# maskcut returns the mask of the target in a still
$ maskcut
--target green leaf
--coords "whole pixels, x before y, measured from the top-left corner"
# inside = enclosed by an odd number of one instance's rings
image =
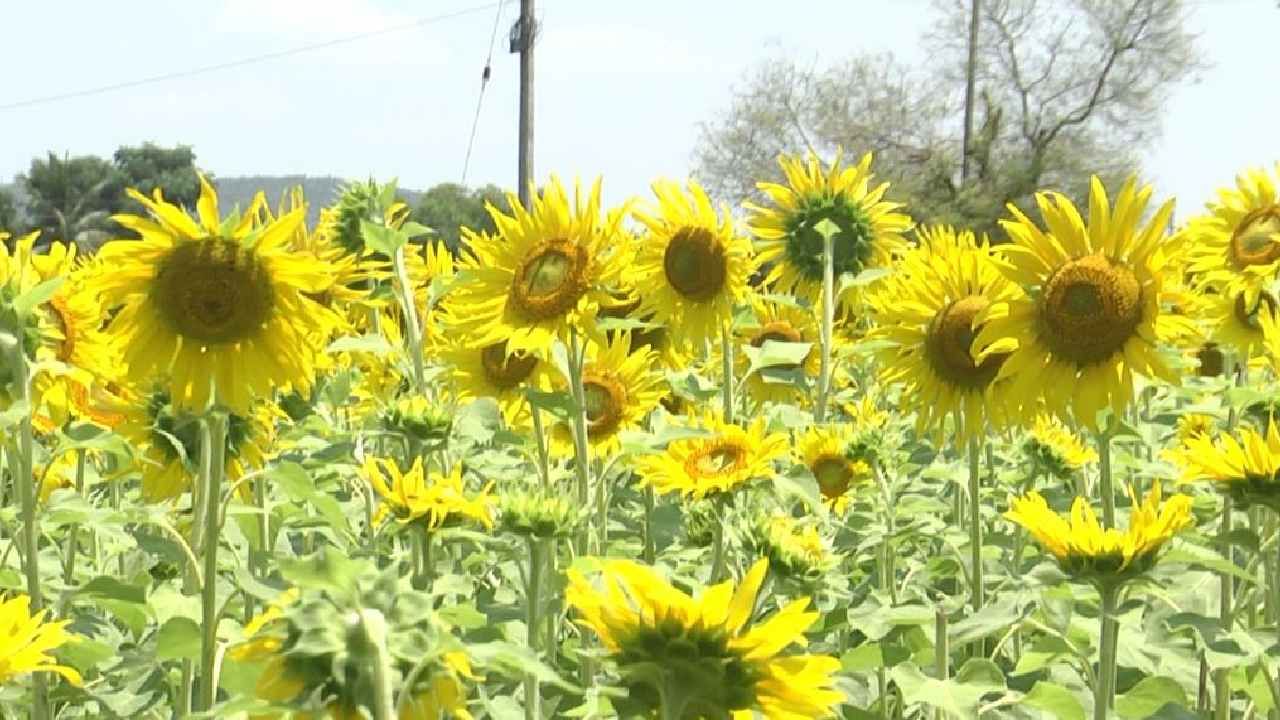
[[[1007,602],[985,606],[979,611],[952,624],[949,635],[953,646],[966,645],[982,638],[1005,634],[1011,626],[1018,624],[1022,619],[1022,615],[1018,607]]]
[[[1039,680],[1021,700],[1021,704],[1028,706],[1062,720],[1085,720],[1086,716],[1084,706],[1076,695],[1066,688],[1057,684]]]
[[[80,588],[77,594],[101,599],[114,600],[141,605],[146,603],[146,593],[145,588],[127,584],[113,577],[105,576],[100,576],[94,578]]]
[[[546,392],[532,388],[525,388],[524,393],[532,405],[546,411],[562,421],[570,422],[576,406],[573,397],[566,391]]]
[[[387,256],[392,256],[397,250],[408,242],[408,236],[391,228],[378,223],[371,222],[366,219],[360,219],[361,233],[367,248],[382,253]]]
[[[855,275],[845,274],[840,278],[839,287],[839,294],[851,287],[861,287],[869,285],[891,274],[892,271],[888,268],[867,268]]]
[[[356,588],[355,582],[360,573],[359,565],[332,548],[326,548],[310,556],[299,559],[280,558],[278,562],[281,574],[287,581],[304,589],[318,589],[334,591],[344,596]]]
[[[407,238],[415,238],[437,234],[434,229],[415,221],[407,221],[401,225],[400,230]]]
[[[783,366],[796,366],[803,363],[813,348],[813,343],[803,342],[783,342],[772,340],[767,340],[759,347],[746,346],[741,349],[751,361],[751,372],[761,368]]]
[[[910,656],[909,650],[897,644],[877,642],[866,642],[847,652],[840,659],[844,670],[848,672],[867,672],[884,667],[891,667],[907,660]]]
[[[1143,679],[1128,692],[1115,698],[1115,711],[1121,718],[1137,720],[1148,718],[1167,704],[1172,703],[1184,707],[1188,704],[1185,692],[1179,683],[1170,678],[1159,676],[1151,676]]]
[[[972,658],[965,662],[956,675],[956,681],[969,685],[989,687],[993,689],[1004,689],[1006,685],[1004,674],[994,662],[984,658]]]
[[[599,319],[596,323],[597,329],[601,331],[610,331],[619,330],[624,331],[642,329],[649,329],[662,327],[660,324],[648,322],[633,318],[626,318],[607,317]]]
[[[351,352],[366,352],[381,355],[390,353],[394,350],[385,337],[378,334],[370,334],[361,336],[346,336],[335,339],[326,349],[326,353]]]
[[[922,704],[937,708],[958,717],[967,718],[977,718],[977,705],[983,696],[991,691],[991,687],[969,685],[949,680],[944,681],[925,676],[913,663],[901,663],[891,671],[891,676],[902,692],[904,701],[909,704]]]
[[[46,281],[39,284],[17,297],[13,302],[14,311],[21,317],[26,317],[36,307],[52,298],[66,278],[59,276]]]
[[[160,629],[157,636],[156,655],[161,659],[196,659],[199,655],[201,648],[201,630],[199,624],[186,617],[172,617]]]

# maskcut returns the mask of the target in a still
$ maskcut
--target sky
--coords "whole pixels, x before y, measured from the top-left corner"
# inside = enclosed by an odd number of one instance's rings
[[[300,174],[399,180],[403,187],[424,189],[439,182],[461,180],[485,60],[498,16],[490,82],[481,109],[466,183],[513,186],[516,169],[518,58],[508,52],[506,33],[518,13],[518,0],[486,4],[487,0],[220,0],[200,3],[145,0],[105,3],[84,0],[0,1],[0,26],[8,28],[0,106],[224,63],[423,21],[418,25],[358,41],[202,74],[74,98],[0,110],[0,180],[8,180],[48,151],[109,156],[116,147],[146,142],[193,145],[199,165],[223,176]],[[923,61],[918,39],[931,23],[928,0],[702,0],[536,0],[542,29],[535,55],[535,176],[603,176],[607,202],[646,192],[653,178],[687,176],[701,123],[727,107],[735,83],[759,60],[781,52],[822,65],[859,52],[891,52],[908,63]],[[1280,157],[1280,94],[1273,91],[1274,60],[1267,60],[1280,28],[1280,11],[1272,0],[1199,0],[1191,4],[1190,24],[1210,65],[1197,82],[1179,87],[1164,108],[1164,134],[1147,155],[1145,169],[1161,196],[1177,196],[1179,217],[1197,211],[1217,188],[1251,165],[1273,166]]]

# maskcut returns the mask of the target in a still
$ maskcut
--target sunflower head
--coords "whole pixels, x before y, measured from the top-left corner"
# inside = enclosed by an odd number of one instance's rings
[[[826,167],[813,152],[804,158],[781,155],[778,161],[787,184],[759,183],[758,187],[770,201],[769,207],[748,204],[750,229],[756,237],[760,263],[770,268],[767,280],[784,292],[801,292],[815,298],[822,285],[824,268],[824,237],[818,227],[827,222],[836,229],[832,239],[834,271],[837,277],[847,274],[856,275],[869,268],[886,266],[895,253],[906,248],[901,234],[912,225],[909,217],[894,211],[899,205],[882,199],[888,188],[888,182],[872,188],[871,155],[866,154],[856,166],[844,166],[842,152],[838,151],[832,163]]]
[[[571,536],[584,519],[583,509],[578,506],[575,501],[562,494],[551,491],[519,488],[501,493],[497,503],[498,528],[510,533],[538,539],[562,538]]]
[[[1201,286],[1213,287],[1229,293],[1256,288],[1273,278],[1280,267],[1280,204],[1272,174],[1263,169],[1255,168],[1237,176],[1235,187],[1219,188],[1217,201],[1209,203],[1206,213],[1190,220],[1182,234],[1186,248],[1187,270]]]
[[[1263,506],[1280,512],[1280,429],[1274,421],[1269,421],[1264,434],[1246,426],[1238,427],[1234,432],[1221,434],[1201,433],[1184,440],[1178,447],[1166,451],[1165,456],[1182,468],[1182,481],[1209,481],[1233,498],[1240,507]]]
[[[799,458],[813,475],[827,507],[838,515],[843,515],[852,501],[857,489],[873,478],[872,469],[863,455],[866,447],[857,443],[857,429],[851,424],[812,427],[804,434],[797,447]]]
[[[784,653],[792,643],[803,643],[803,633],[819,616],[807,610],[809,598],[795,600],[763,622],[751,622],[759,590],[768,570],[768,560],[761,559],[751,568],[735,591],[731,581],[711,587],[695,598],[672,586],[650,567],[623,560],[604,560],[598,586],[579,571],[570,569],[566,601],[580,616],[580,623],[593,630],[600,638],[627,692],[625,716],[650,716],[662,710],[664,718],[728,717],[731,713],[758,710],[771,717],[824,718],[843,696],[831,688],[839,662],[832,657]]]
[[[1164,309],[1171,301],[1163,286],[1163,273],[1171,257],[1164,234],[1174,204],[1167,201],[1145,223],[1141,221],[1152,192],[1149,186],[1139,188],[1134,177],[1125,184],[1113,201],[1097,178],[1091,183],[1089,216],[1087,224],[1068,197],[1053,192],[1036,195],[1044,229],[1015,206],[1008,206],[1015,219],[1001,222],[1013,242],[1003,247],[1006,260],[997,267],[1024,292],[985,311],[986,324],[977,336],[978,360],[993,352],[1011,352],[1001,366],[999,377],[1011,379],[1008,395],[1019,400],[1027,410],[1041,396],[1050,411],[1061,416],[1072,414],[1087,427],[1096,427],[1098,411],[1107,406],[1119,414],[1132,399],[1134,373],[1178,381],[1162,357],[1156,342],[1181,330]]]
[[[1212,434],[1216,427],[1216,420],[1213,416],[1201,413],[1188,412],[1181,415],[1176,421],[1175,434],[1179,441],[1185,443],[1199,436]]]
[[[633,351],[629,333],[620,333],[603,345],[589,344],[582,377],[588,442],[595,453],[614,454],[620,447],[620,432],[637,428],[643,424],[652,410],[657,407],[666,390],[665,378],[657,370],[658,355],[650,349],[641,347]],[[553,448],[558,454],[571,455],[573,451],[571,427],[562,421],[553,428]]]
[[[725,422],[715,413],[707,413],[694,424],[704,435],[673,440],[664,453],[642,457],[637,462],[637,469],[643,482],[661,493],[676,492],[688,498],[724,497],[754,480],[769,476],[773,471],[773,461],[786,453],[786,435],[766,432],[765,418],[758,418],[745,428]]]
[[[359,257],[366,252],[361,222],[371,222],[397,228],[408,216],[409,208],[406,204],[395,199],[396,184],[380,184],[371,179],[365,182],[355,182],[345,185],[329,219],[331,224],[324,228],[325,233],[349,254]]]
[[[365,459],[361,472],[382,501],[372,521],[377,524],[389,515],[393,515],[400,524],[420,526],[424,531],[433,531],[442,527],[472,522],[486,528],[493,528],[493,510],[496,500],[490,493],[491,485],[474,494],[468,494],[463,481],[461,463],[456,463],[450,473],[425,472],[421,457],[416,458],[407,472],[402,472],[394,459],[381,459],[370,456]]]
[[[1066,427],[1056,418],[1042,413],[1036,419],[1023,444],[1023,451],[1033,466],[1059,480],[1066,480],[1075,476],[1085,465],[1099,460],[1096,452]]]
[[[758,554],[768,558],[770,567],[780,578],[811,588],[821,585],[827,574],[838,562],[829,542],[812,522],[802,524],[792,516],[779,514],[767,515],[762,514],[753,522],[749,542]]]
[[[1163,546],[1181,530],[1194,522],[1191,512],[1191,499],[1184,495],[1176,495],[1163,502],[1158,480],[1141,500],[1131,487],[1129,492],[1132,503],[1128,527],[1124,530],[1102,527],[1087,499],[1077,496],[1066,519],[1050,508],[1044,498],[1034,491],[1023,497],[1012,499],[1010,509],[1004,516],[1027,529],[1044,548],[1053,555],[1064,571],[1082,580],[1113,587],[1141,576],[1154,565]]]

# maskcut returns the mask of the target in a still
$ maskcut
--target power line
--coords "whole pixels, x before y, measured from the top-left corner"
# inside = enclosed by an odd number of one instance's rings
[[[186,78],[263,62],[356,42],[384,35],[433,24],[484,11],[497,7],[500,11],[504,1],[471,7],[452,12],[426,17],[407,23],[302,46],[205,66],[178,71],[86,89],[33,98],[0,105],[0,112],[18,109],[66,100],[91,96],[157,83]]]
[[[465,186],[479,121],[483,101],[491,73],[492,57],[503,7],[505,0],[501,0],[498,4],[491,33],[490,43],[486,60],[482,73],[481,82],[475,113],[465,156],[460,184]]]

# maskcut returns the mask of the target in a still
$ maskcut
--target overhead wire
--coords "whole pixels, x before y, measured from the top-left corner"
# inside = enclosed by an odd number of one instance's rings
[[[477,102],[461,175],[460,184],[465,186],[477,132],[481,111],[486,90],[491,76],[492,58],[501,16],[505,0],[501,0],[498,4],[494,19],[486,61],[482,72],[481,81]]]
[[[187,78],[278,59],[300,54],[352,43],[445,21],[491,9],[497,7],[500,13],[505,0],[498,1],[422,18],[414,21],[325,41],[215,64],[166,73],[90,88],[37,97],[9,103],[0,104],[0,112],[91,96],[152,84]]]

